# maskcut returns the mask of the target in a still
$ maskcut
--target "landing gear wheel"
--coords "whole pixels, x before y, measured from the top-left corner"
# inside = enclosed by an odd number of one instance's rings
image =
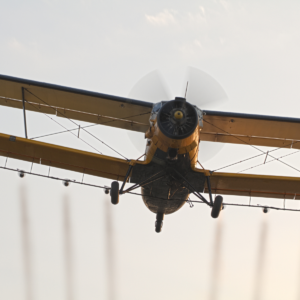
[[[111,188],[110,192],[111,198],[111,203],[115,205],[119,203],[119,185],[118,181],[113,181],[111,184]]]
[[[157,233],[161,232],[161,231],[163,224],[164,214],[162,213],[157,213],[156,218],[155,226],[155,230]]]
[[[219,195],[215,197],[215,199],[212,209],[211,214],[212,218],[218,218],[219,215],[221,210],[223,209],[223,197]]]

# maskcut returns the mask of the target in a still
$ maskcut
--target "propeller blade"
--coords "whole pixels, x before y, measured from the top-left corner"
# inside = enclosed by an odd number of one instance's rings
[[[228,100],[228,96],[222,86],[211,76],[205,72],[201,70],[191,67],[189,67],[187,73],[187,81],[185,81],[189,84],[185,87],[186,97],[188,102],[195,105],[201,109],[213,109],[224,104]],[[210,142],[200,142],[199,151],[199,162],[206,162],[210,160],[221,151],[225,144],[220,143]],[[203,125],[205,126],[205,122]]]
[[[201,162],[199,163],[204,163],[210,160],[214,157],[223,149],[224,145],[225,144],[213,142],[200,141],[199,149],[198,160]],[[201,132],[200,134],[200,139],[201,137]]]
[[[228,97],[225,91],[219,83],[211,76],[205,72],[200,70],[189,66],[187,74],[187,88],[185,85],[186,97],[187,101],[197,106],[201,109],[211,109],[215,107],[220,105],[228,100]]]
[[[170,91],[161,74],[158,70],[156,70],[149,73],[138,81],[132,89],[129,94],[129,98],[146,101],[153,102],[158,102],[164,100],[172,100]]]
[[[129,98],[134,99],[147,101],[155,103],[165,100],[172,100],[172,97],[170,91],[161,74],[158,70],[156,70],[149,73],[138,81],[131,90],[128,96]],[[128,131],[129,138],[134,145],[137,150],[140,155],[145,151],[146,143],[143,133]]]

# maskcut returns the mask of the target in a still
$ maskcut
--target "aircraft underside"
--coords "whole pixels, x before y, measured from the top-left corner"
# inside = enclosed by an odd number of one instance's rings
[[[183,154],[178,156],[176,161],[169,160],[166,153],[158,149],[157,150],[151,163],[146,165],[137,165],[133,168],[130,182],[134,183],[138,183],[142,186],[141,188],[143,201],[150,211],[156,214],[170,214],[180,209],[185,203],[188,198],[191,191],[188,188],[181,176],[183,176],[193,187],[198,192],[203,192],[205,183],[205,177],[203,173],[197,173],[191,169],[190,159],[188,154]]]

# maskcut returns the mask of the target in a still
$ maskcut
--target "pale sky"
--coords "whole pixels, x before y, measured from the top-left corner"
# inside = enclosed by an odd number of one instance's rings
[[[210,74],[224,87],[229,99],[223,106],[212,108],[218,110],[292,117],[299,117],[300,105],[300,34],[299,1],[230,1],[223,0],[189,1],[54,1],[8,1],[0,0],[0,74],[46,82],[126,97],[138,80],[153,70],[160,70],[173,96],[182,96],[186,67],[196,67]],[[118,206],[111,208],[114,230],[115,259],[117,300],[138,299],[153,300],[210,299],[216,225],[221,221],[222,237],[217,300],[254,300],[254,286],[257,267],[260,231],[264,220],[268,224],[261,300],[299,299],[300,259],[300,213],[277,211],[264,215],[260,209],[250,208],[227,207],[218,221],[211,219],[209,208],[199,204],[190,209],[187,204],[175,214],[166,216],[162,233],[158,234],[154,231],[155,215],[145,207],[140,197],[123,195]],[[0,170],[0,299],[25,300],[20,221],[20,186],[25,187],[29,205],[34,293],[34,300],[67,299],[64,268],[62,203],[65,196],[70,200],[75,299],[107,299],[105,242],[105,214],[109,200],[102,190],[73,184],[66,188],[60,182],[29,176],[21,180],[14,172]],[[90,131],[129,158],[137,158],[141,153],[131,143],[126,131],[99,125]],[[207,169],[215,169],[257,154],[255,150],[246,145],[224,147],[218,155],[203,164]],[[22,111],[0,107],[0,132],[24,137]],[[60,127],[43,115],[27,113],[29,137],[60,131]],[[254,169],[250,173],[290,176],[300,176],[298,172],[278,162],[273,162]],[[66,133],[39,140],[91,151],[87,146]],[[111,150],[82,132],[82,137],[106,155],[115,155]],[[50,174],[81,181],[82,174],[52,169]],[[229,172],[236,172],[263,162],[261,158],[223,170]],[[256,198],[251,202],[283,207],[283,200]],[[8,160],[8,167],[30,170],[30,163]],[[282,160],[300,169],[299,154],[294,154]],[[109,180],[87,176],[84,181],[101,185],[111,185]],[[249,198],[225,196],[225,202],[249,203]],[[33,166],[34,172],[48,174],[48,167]],[[286,207],[300,208],[299,202],[287,201]],[[59,118],[59,122],[71,129],[75,126]],[[278,158],[291,150],[281,150],[274,153]],[[0,166],[5,165],[5,158],[0,158]],[[143,143],[143,134],[136,135]]]

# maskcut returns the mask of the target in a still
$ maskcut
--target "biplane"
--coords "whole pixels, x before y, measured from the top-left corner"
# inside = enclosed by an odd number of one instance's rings
[[[24,118],[25,138],[0,133],[0,155],[7,157],[105,178],[112,180],[111,186],[106,190],[110,195],[112,204],[118,204],[120,195],[131,192],[137,188],[141,188],[142,199],[149,210],[156,214],[155,230],[160,233],[165,215],[177,212],[188,200],[191,193],[211,208],[211,216],[217,219],[223,207],[223,196],[227,195],[292,199],[300,199],[300,178],[288,177],[216,172],[197,167],[199,145],[202,141],[300,149],[300,119],[206,110],[190,103],[183,97],[177,97],[173,100],[165,99],[155,103],[114,96],[57,85],[0,75],[0,105],[23,109]],[[32,140],[27,137],[26,114],[27,110],[75,120],[115,127],[125,130],[141,132],[145,134],[145,152],[143,160],[137,159],[122,159]],[[126,188],[127,183],[134,184]]]

